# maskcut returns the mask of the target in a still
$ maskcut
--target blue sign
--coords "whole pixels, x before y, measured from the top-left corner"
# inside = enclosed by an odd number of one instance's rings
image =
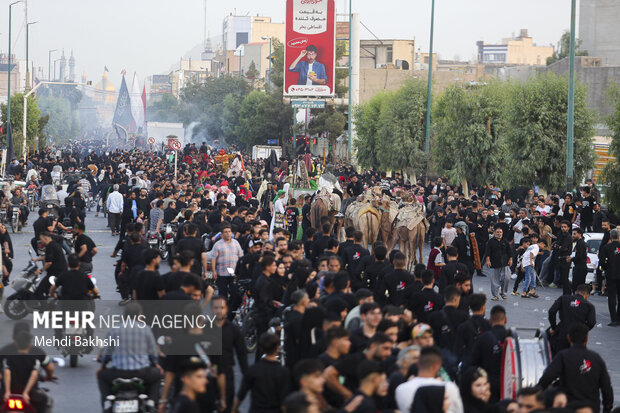
[[[267,141],[267,145],[277,145],[278,143],[278,139],[268,139]]]

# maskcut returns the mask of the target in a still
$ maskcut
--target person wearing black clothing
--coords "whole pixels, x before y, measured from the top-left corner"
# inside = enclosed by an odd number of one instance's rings
[[[613,407],[614,396],[609,375],[604,361],[597,353],[586,348],[588,337],[588,326],[578,323],[570,328],[568,338],[572,346],[562,351],[555,356],[544,372],[538,383],[539,388],[545,389],[558,378],[560,382],[560,386],[566,393],[569,402],[582,402],[591,407],[594,413],[600,412],[601,399],[600,395],[602,394],[603,413],[609,413]]]
[[[34,293],[37,298],[42,298],[49,292],[50,284],[48,280],[50,276],[58,276],[67,270],[67,262],[63,250],[56,242],[52,240],[52,236],[49,232],[45,232],[40,235],[41,242],[45,245],[45,255],[42,257],[34,259],[34,261],[44,261],[43,267],[35,271],[35,274],[40,274],[45,271],[47,272],[44,278],[39,283]]]
[[[346,249],[354,244],[354,235],[356,231],[354,227],[353,226],[349,226],[345,228],[345,241],[340,243],[338,247],[338,255],[344,262],[345,258],[344,253]]]
[[[418,323],[428,323],[428,318],[432,312],[438,311],[442,309],[444,305],[444,301],[442,296],[433,290],[434,282],[434,272],[431,270],[424,270],[422,274],[422,281],[425,287],[419,292],[414,294],[406,305],[408,309],[412,311],[416,317]]]
[[[289,205],[285,208],[285,213],[287,220],[287,229],[291,234],[292,239],[296,239],[299,221],[299,215],[300,217],[299,209],[296,204],[296,200],[297,199],[293,198],[289,200]]]
[[[65,271],[56,277],[54,285],[51,286],[50,291],[50,296],[56,297],[56,290],[60,287],[62,287],[61,300],[88,300],[91,298],[88,292],[92,290],[95,295],[98,295],[98,291],[91,280],[80,268],[80,261],[76,254],[71,254],[68,258],[68,262],[69,270]]]
[[[441,268],[441,274],[439,286],[439,292],[443,293],[447,286],[453,285],[456,283],[455,279],[462,274],[468,275],[469,273],[468,269],[466,265],[458,261],[459,253],[453,245],[446,248],[446,258],[447,260],[446,265]]]
[[[329,241],[332,239],[331,234],[332,227],[330,223],[326,223],[321,226],[322,233],[317,235],[312,243],[311,248],[313,256],[311,257],[313,264],[317,263],[319,257],[323,255],[325,251],[328,247]]]
[[[602,227],[603,237],[599,249],[598,253],[599,261],[600,262],[601,251],[604,246],[608,244],[610,240],[610,236],[611,226],[609,219],[604,219],[602,222]],[[596,269],[596,275],[595,294],[602,294],[603,284],[603,271],[600,264]]]
[[[360,275],[362,279],[362,286],[374,292],[375,291],[379,281],[385,273],[392,269],[391,265],[386,261],[387,249],[383,244],[375,243],[373,246],[373,256],[367,256],[362,258],[360,268]]]
[[[558,269],[560,273],[560,283],[561,283],[564,295],[571,293],[571,286],[568,280],[568,276],[570,268],[572,245],[572,237],[569,232],[571,225],[569,221],[565,220],[561,222],[561,232],[553,245],[553,252],[556,265],[556,269]]]
[[[508,334],[506,327],[507,320],[505,310],[501,305],[496,305],[491,310],[490,323],[491,329],[481,334],[475,339],[471,353],[470,365],[484,369],[487,373],[491,387],[491,402],[495,403],[501,398],[500,391],[500,385],[502,365],[503,344]]]
[[[572,233],[572,237],[574,244],[574,255],[571,260],[574,266],[573,268],[572,281],[572,292],[575,293],[577,287],[585,282],[588,270],[587,269],[588,249],[587,245],[583,239],[583,231],[579,228],[575,228]]]
[[[261,265],[262,271],[260,275],[257,279],[254,286],[256,303],[256,327],[258,336],[267,331],[269,322],[275,313],[275,311],[279,308],[281,303],[274,300],[274,283],[278,282],[273,278],[277,268],[275,260],[273,256],[264,256],[261,261]],[[256,360],[260,359],[261,353],[257,349],[256,354]]]
[[[364,352],[357,352],[341,358],[332,365],[326,368],[324,372],[325,382],[326,387],[335,393],[340,396],[340,405],[346,400],[350,400],[354,395],[354,391],[359,388],[360,380],[358,373],[358,368],[364,360],[369,360],[379,362],[383,362],[391,355],[393,343],[389,337],[382,333],[376,333],[372,338]],[[344,383],[340,382],[340,377],[344,377]]]
[[[359,231],[355,231],[353,238],[353,244],[345,248],[341,256],[344,262],[344,266],[351,278],[351,288],[355,291],[358,289],[363,287],[362,281],[360,276],[363,258],[370,255],[369,251],[361,245],[363,238],[363,233]],[[340,255],[340,248],[339,253]]]
[[[456,338],[454,344],[454,352],[459,360],[463,361],[466,365],[470,358],[471,351],[475,338],[492,328],[489,323],[484,317],[486,309],[486,296],[483,294],[472,294],[468,299],[472,315],[468,320],[459,325],[456,331]]]
[[[510,245],[504,236],[505,233],[501,224],[496,224],[494,232],[494,237],[490,239],[487,243],[485,254],[486,258],[486,266],[491,269],[491,288],[492,300],[497,301],[499,295],[506,300],[506,294],[510,278],[505,267],[512,267],[512,250]],[[502,222],[506,227],[508,226]]]
[[[130,234],[129,239],[130,246],[128,248],[124,248],[121,257],[121,266],[117,280],[117,284],[119,288],[122,299],[121,303],[125,304],[129,302],[131,296],[132,280],[136,275],[144,266],[143,255],[144,252],[147,248],[142,242],[140,234],[134,232]]]
[[[362,360],[357,368],[357,372],[359,381],[359,385],[352,397],[344,403],[343,410],[349,412],[356,413],[377,412],[377,405],[378,391],[384,384],[387,380],[386,373],[379,362],[372,360]]]
[[[200,404],[196,401],[198,397],[206,393],[208,381],[206,370],[207,366],[203,361],[196,357],[192,357],[181,362],[174,373],[179,377],[182,384],[182,388],[179,393],[172,402],[170,413],[197,413],[201,412]],[[166,402],[165,398],[162,402]]]
[[[286,366],[292,369],[295,364],[301,360],[302,318],[310,301],[308,294],[303,290],[297,290],[291,294],[292,309],[284,313],[285,327],[285,335],[284,348],[286,356]]]
[[[359,304],[358,303],[353,294],[345,292],[345,291],[350,284],[350,279],[349,274],[345,271],[340,271],[334,275],[333,279],[333,283],[334,291],[330,294],[324,297],[323,301],[323,305],[327,308],[329,307],[332,300],[342,300],[346,305],[347,310],[349,311]]]
[[[429,324],[432,328],[435,343],[439,348],[451,351],[453,350],[457,327],[469,319],[467,312],[458,309],[461,298],[461,292],[454,286],[449,286],[444,290],[445,303],[444,307],[439,311],[433,312],[428,318]]]
[[[552,349],[554,354],[569,347],[569,343],[567,339],[568,329],[575,323],[582,323],[592,329],[596,324],[596,311],[594,305],[587,301],[589,297],[590,287],[584,284],[582,284],[577,287],[574,295],[562,295],[553,303],[548,312],[548,317],[550,325],[549,333],[551,336],[550,340]],[[560,322],[556,321],[559,312]]]
[[[378,287],[378,293],[377,297],[379,302],[383,304],[391,304],[396,306],[400,306],[406,304],[406,288],[413,284],[415,280],[412,274],[405,270],[407,258],[402,252],[397,252],[393,260],[394,270],[386,274],[380,281]]]
[[[91,238],[84,234],[85,228],[84,223],[77,223],[74,228],[75,238],[75,251],[79,258],[80,262],[80,270],[86,274],[90,274],[93,270],[92,259],[98,252],[96,245]]]
[[[594,211],[593,215],[592,228],[593,232],[598,233],[603,232],[603,221],[607,220],[607,216],[601,209],[601,207],[599,203],[595,203],[593,207],[593,211]]]
[[[253,412],[270,413],[280,413],[285,397],[288,395],[291,381],[289,370],[281,365],[277,357],[280,347],[280,339],[278,335],[271,333],[264,333],[260,336],[258,344],[265,356],[259,359],[253,366],[249,367],[243,377],[240,388],[235,399],[232,410],[235,413],[239,411],[239,406],[249,391],[251,391],[251,402],[249,411]]]
[[[185,237],[178,242],[177,247],[177,251],[180,253],[184,251],[191,251],[194,257],[191,269],[193,273],[202,276],[206,275],[207,265],[207,256],[205,246],[201,239],[198,236],[198,228],[196,224],[192,223],[186,223],[184,226]]]
[[[217,296],[211,300],[211,309],[213,314],[216,318],[215,325],[221,329],[222,339],[222,354],[218,356],[210,356],[215,367],[217,365],[217,373],[219,377],[223,377],[225,384],[225,392],[220,388],[220,405],[225,407],[223,411],[228,412],[231,410],[235,392],[234,385],[235,381],[234,378],[235,354],[242,374],[246,373],[248,369],[247,352],[245,344],[245,339],[242,334],[240,328],[228,320],[228,305],[226,301],[223,297]],[[220,380],[218,380],[218,385],[220,384]]]
[[[585,186],[582,190],[582,197],[581,201],[582,203],[580,217],[580,228],[585,232],[592,232],[593,216],[593,207],[596,203],[596,200],[591,195],[591,191],[590,187]]]
[[[453,241],[451,245],[452,247],[456,248],[458,255],[458,262],[464,264],[468,270],[473,270],[473,262],[471,258],[468,253],[469,243],[467,233],[467,224],[461,221],[460,221],[455,224],[455,226],[457,233],[456,237]]]
[[[607,286],[608,300],[608,305],[611,321],[610,325],[615,326],[620,326],[620,233],[618,229],[615,229],[610,232],[610,242],[606,245],[602,247],[599,256],[600,257],[599,264],[605,272]]]
[[[307,194],[304,200],[304,204],[302,207],[302,227],[304,240],[308,239],[307,231],[311,226],[310,218],[311,204],[311,196]]]
[[[146,249],[143,254],[144,269],[132,279],[133,300],[148,301],[158,300],[164,295],[165,291],[163,280],[158,271],[161,258],[158,252],[151,249]]]

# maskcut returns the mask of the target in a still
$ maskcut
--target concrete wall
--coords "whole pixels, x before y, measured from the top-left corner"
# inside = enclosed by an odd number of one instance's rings
[[[620,66],[620,1],[616,0],[580,0],[579,17],[579,36],[583,41],[582,48],[588,51],[590,56],[599,57],[603,59],[603,65],[616,66]]]
[[[250,42],[261,42],[265,41],[260,38],[263,36],[267,36],[278,39],[282,43],[284,43],[285,37],[285,23],[278,23],[264,22],[254,21],[251,25],[251,33]]]

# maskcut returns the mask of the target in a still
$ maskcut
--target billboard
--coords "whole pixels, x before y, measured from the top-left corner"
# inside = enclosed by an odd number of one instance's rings
[[[335,12],[335,0],[287,0],[286,21],[285,67],[284,96],[323,97],[329,97],[335,94],[334,86],[335,80],[335,29],[336,25]]]

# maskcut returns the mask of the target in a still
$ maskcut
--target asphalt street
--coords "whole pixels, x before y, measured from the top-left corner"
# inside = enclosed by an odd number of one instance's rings
[[[65,368],[57,366],[56,374],[59,378],[57,383],[43,384],[51,390],[54,398],[54,411],[59,412],[79,411],[90,412],[99,411],[98,406],[99,394],[95,377],[95,372],[99,366],[94,353],[80,358],[78,368],[69,368],[67,357]],[[97,279],[98,287],[104,300],[116,300],[121,298],[115,290],[113,259],[110,255],[119,237],[113,237],[106,227],[107,220],[101,216],[97,217],[91,211],[86,219],[87,233],[95,242],[99,251],[94,260],[94,275]],[[620,327],[607,327],[610,320],[607,308],[607,298],[594,296],[589,299],[597,308],[597,324],[590,334],[588,347],[602,355],[609,369],[616,400],[620,397],[620,362],[616,352],[620,347]],[[501,304],[506,307],[509,327],[538,327],[543,329],[548,327],[547,310],[560,294],[561,290],[546,288],[537,290],[541,297],[537,299],[524,299],[510,295]],[[12,277],[17,277],[29,260],[28,250],[33,233],[31,224],[36,218],[36,212],[31,212],[30,223],[23,233],[11,234],[15,251],[14,266]],[[7,318],[5,314],[0,314],[0,344],[9,343],[14,321]],[[490,293],[490,279],[474,276],[474,291]],[[161,274],[168,271],[167,264],[162,262]],[[13,290],[8,286],[3,296],[8,296]],[[424,256],[428,257],[428,250],[426,246]],[[253,362],[254,356],[250,355],[249,360]],[[488,308],[496,303],[490,302]]]

